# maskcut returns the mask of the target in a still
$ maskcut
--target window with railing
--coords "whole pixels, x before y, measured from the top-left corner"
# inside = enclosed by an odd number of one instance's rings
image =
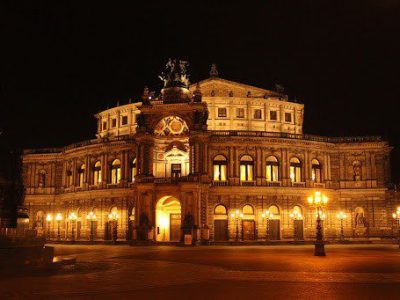
[[[216,181],[226,181],[227,179],[227,160],[225,156],[221,155],[218,155],[214,158],[213,163],[213,180]]]
[[[296,157],[294,157],[290,159],[290,179],[292,183],[302,182],[301,181],[301,176],[302,178],[301,169],[301,164],[300,160]]]
[[[240,162],[240,180],[243,181],[253,181],[254,179],[254,162],[252,157],[248,155],[245,155],[241,157]]]
[[[117,184],[120,182],[121,178],[121,165],[120,160],[116,159],[112,162],[111,167],[111,181],[110,179],[111,184]]]
[[[83,187],[84,183],[84,175],[86,167],[85,164],[82,164],[78,169],[78,185],[79,187]]]
[[[266,161],[266,181],[271,182],[275,182],[279,181],[279,163],[278,159],[274,156],[269,156]]]
[[[316,159],[313,159],[311,163],[312,165],[311,173],[311,177],[312,181],[317,182],[315,183],[319,183],[322,181],[322,177],[321,173],[322,169],[320,162]]]
[[[100,184],[102,180],[101,173],[101,162],[99,161],[97,161],[94,166],[93,169],[93,184],[96,185]]]

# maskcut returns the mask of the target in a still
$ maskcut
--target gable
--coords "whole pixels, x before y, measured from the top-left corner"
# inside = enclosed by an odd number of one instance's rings
[[[253,86],[231,81],[216,77],[212,77],[201,81],[197,83],[192,84],[189,89],[193,92],[196,88],[197,84],[199,84],[201,92],[204,97],[216,96],[223,97],[251,97],[262,98],[266,96],[285,96],[274,91],[258,88]]]

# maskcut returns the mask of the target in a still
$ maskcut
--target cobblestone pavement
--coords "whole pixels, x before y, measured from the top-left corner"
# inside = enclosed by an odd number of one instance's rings
[[[56,255],[75,255],[78,262],[75,267],[52,274],[18,275],[0,278],[0,288],[5,299],[20,298],[102,298],[171,299],[219,299],[228,297],[232,299],[245,298],[310,298],[339,299],[343,298],[362,299],[400,299],[400,251],[395,245],[331,245],[327,247],[327,257],[313,257],[313,246],[229,246],[187,247],[163,246],[150,247],[110,246],[56,245]]]

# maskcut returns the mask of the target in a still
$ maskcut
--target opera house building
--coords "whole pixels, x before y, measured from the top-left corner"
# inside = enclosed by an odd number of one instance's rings
[[[392,208],[388,200],[388,184],[390,180],[390,145],[379,137],[324,137],[303,133],[304,105],[291,100],[281,89],[269,90],[227,80],[220,78],[214,65],[209,78],[193,84],[189,83],[185,62],[173,60],[168,62],[166,71],[161,77],[165,84],[160,93],[150,92],[146,87],[141,98],[124,105],[119,105],[96,114],[97,130],[92,139],[60,148],[24,150],[23,173],[25,192],[24,206],[28,208],[31,228],[51,240],[118,240],[164,242],[182,242],[185,235],[191,234],[193,242],[304,240],[314,239],[317,213],[321,216],[325,239],[373,237],[389,237],[392,233]],[[319,211],[309,204],[308,198],[320,196],[327,200]]]

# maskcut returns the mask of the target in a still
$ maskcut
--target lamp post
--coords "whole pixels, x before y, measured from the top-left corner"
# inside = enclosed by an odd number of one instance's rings
[[[301,214],[298,210],[294,210],[290,215],[290,219],[291,218],[293,219],[294,231],[294,240],[298,240],[297,226],[296,226],[295,222],[296,220],[300,220],[302,219],[302,215]]]
[[[74,241],[75,241],[75,223],[77,219],[77,215],[73,212],[68,216],[70,217],[68,217],[71,222],[72,231],[72,235],[71,240]]]
[[[398,244],[400,249],[400,206],[398,207],[397,208],[396,212],[392,214],[393,219],[395,220],[397,224],[398,234]]]
[[[326,255],[324,245],[322,229],[321,221],[321,217],[323,218],[324,216],[322,212],[322,207],[324,207],[328,202],[328,197],[322,194],[318,191],[315,192],[315,193],[307,198],[307,200],[310,206],[315,207],[317,211],[317,217],[316,234],[316,238],[314,254],[316,256],[324,256]]]
[[[61,213],[57,213],[55,218],[57,222],[57,240],[59,241],[61,237],[60,234],[60,225],[62,218],[62,217]]]
[[[50,230],[51,222],[53,219],[52,214],[48,213],[46,217],[47,225],[47,237],[49,241],[50,239]]]
[[[114,243],[116,243],[117,239],[118,231],[117,233],[117,228],[118,222],[117,222],[119,218],[119,214],[117,212],[113,211],[108,216],[110,223],[111,221],[113,225],[113,229],[112,238]]]
[[[239,210],[236,210],[235,213],[233,213],[232,212],[231,217],[234,221],[236,226],[236,230],[235,241],[239,241],[239,223],[240,221],[243,217],[243,213],[239,213]]]
[[[345,220],[347,216],[346,215],[343,211],[341,211],[336,215],[337,217],[340,221],[341,228],[340,235],[340,241],[343,241],[344,239],[344,238],[343,221]]]
[[[269,239],[269,223],[270,219],[274,218],[273,217],[273,213],[269,212],[269,210],[267,210],[263,213],[262,214],[262,219],[265,219],[266,221],[266,241],[270,240]]]
[[[90,223],[90,238],[89,236],[90,241],[93,241],[94,239],[94,223],[97,219],[97,217],[92,210],[86,217],[87,219]]]

